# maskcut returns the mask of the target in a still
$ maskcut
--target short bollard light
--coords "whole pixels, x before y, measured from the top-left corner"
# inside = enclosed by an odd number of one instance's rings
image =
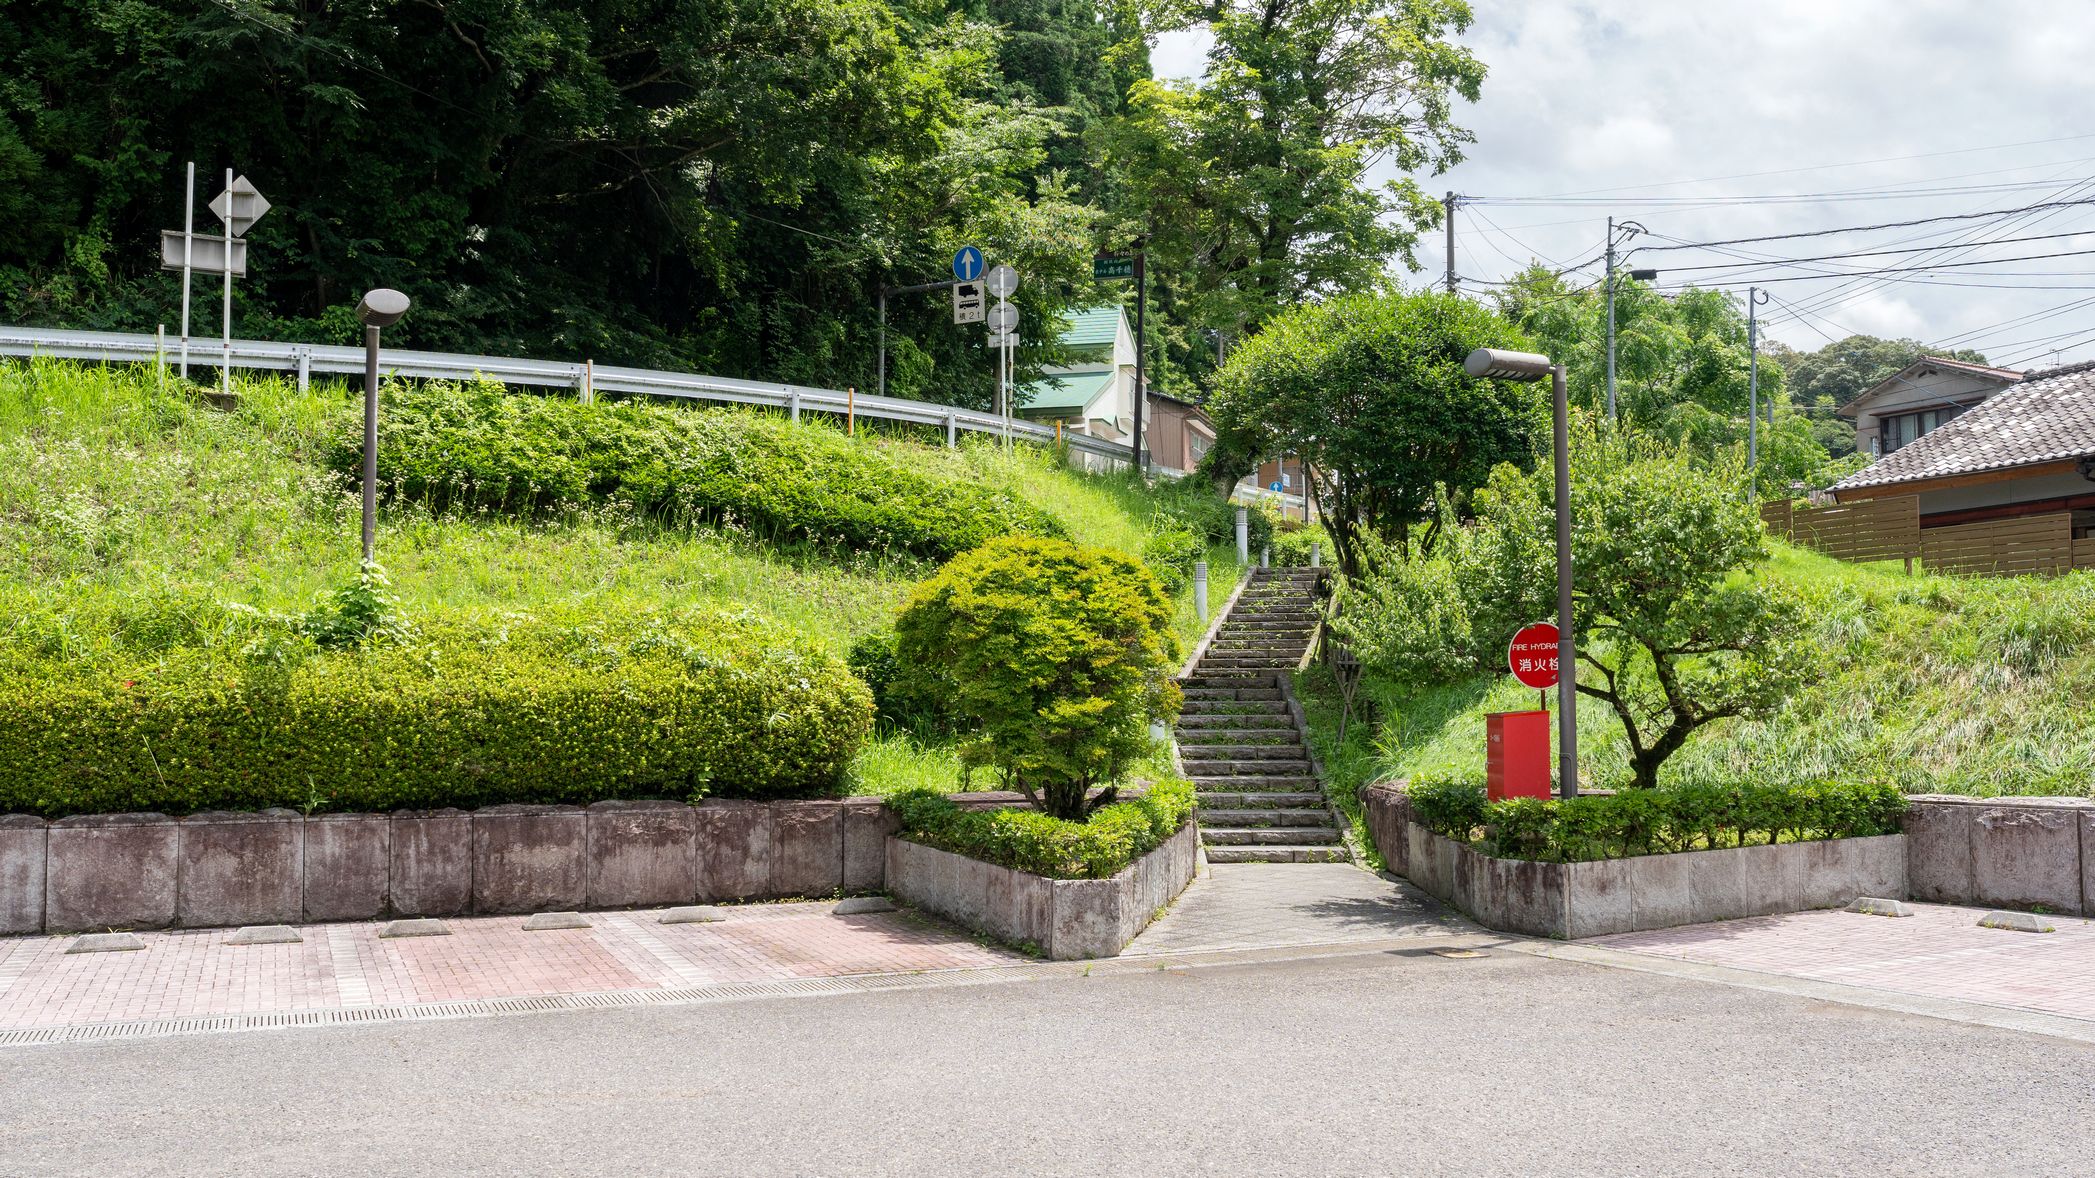
[[[1310,547],[1310,567],[1315,568],[1321,567],[1321,543],[1317,541],[1312,541]]]
[[[1271,550],[1270,545],[1264,545],[1261,550],[1260,563],[1261,568],[1271,568]]]
[[[1209,614],[1208,588],[1209,570],[1207,561],[1195,561],[1193,572],[1194,600],[1198,619],[1203,622],[1207,621]]]
[[[1240,505],[1236,508],[1235,521],[1235,535],[1238,561],[1240,565],[1249,564],[1248,531],[1248,508]]]

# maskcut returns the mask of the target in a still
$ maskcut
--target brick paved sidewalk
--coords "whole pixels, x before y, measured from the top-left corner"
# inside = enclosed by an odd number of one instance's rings
[[[1816,911],[1593,938],[1581,944],[1791,977],[1873,988],[1900,994],[1969,1001],[2095,1021],[2095,920],[2049,916],[2057,931],[2045,934],[1979,928],[1985,909],[1915,904],[1912,918],[1888,918],[1834,911]]]
[[[1451,914],[1423,893],[1350,863],[1213,864],[1190,885],[1168,912],[1135,939],[1125,953],[1146,954],[1323,944],[1470,931],[1471,927],[1449,919]]]
[[[648,911],[586,913],[590,929],[525,932],[522,916],[448,919],[453,936],[379,939],[379,922],[304,926],[302,944],[227,945],[228,930],[184,930],[141,934],[146,950],[67,955],[74,937],[0,938],[0,1031],[115,1021],[597,992],[663,989],[725,983],[972,968],[1023,961],[1017,954],[981,946],[966,935],[901,912],[836,915],[830,902],[725,907],[719,923],[663,925]]]

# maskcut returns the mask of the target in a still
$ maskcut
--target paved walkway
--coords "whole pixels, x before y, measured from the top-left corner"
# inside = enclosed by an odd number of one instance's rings
[[[1212,864],[1159,920],[1136,938],[1126,953],[1147,954],[1337,943],[1475,931],[1420,892],[1349,863]]]
[[[1955,999],[2095,1021],[2095,920],[2049,916],[2057,931],[2044,934],[1978,928],[1984,909],[1915,904],[1912,918],[1888,918],[1834,911],[1815,911],[1594,938],[1582,944],[1776,975],[1857,986],[1922,997]]]
[[[229,930],[185,930],[141,934],[145,950],[68,955],[76,937],[0,938],[0,1031],[106,1022],[282,1011],[308,1011],[546,995],[672,989],[730,983],[974,968],[1026,960],[1015,953],[984,947],[964,934],[900,912],[836,916],[833,902],[727,906],[719,923],[662,925],[653,911],[585,913],[590,929],[525,932],[523,916],[447,919],[453,935],[381,940],[378,922],[304,927],[302,944],[228,945]]]

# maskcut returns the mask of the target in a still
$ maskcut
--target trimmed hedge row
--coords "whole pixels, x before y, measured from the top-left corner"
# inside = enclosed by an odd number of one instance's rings
[[[1484,784],[1472,778],[1427,776],[1414,779],[1406,789],[1415,819],[1433,832],[1471,844],[1495,857],[1561,862],[1594,860],[1792,841],[1862,837],[1896,833],[1908,804],[1901,791],[1887,785],[1853,782],[1824,782],[1787,785],[1686,785],[1557,799],[1520,798],[1488,803]]]
[[[506,636],[464,627],[425,629],[416,644],[327,653],[306,647],[290,658],[215,659],[190,648],[124,666],[15,663],[0,681],[0,810],[56,817],[74,813],[227,809],[383,810],[511,803],[583,803],[612,798],[696,798],[707,794],[802,795],[832,791],[871,727],[868,690],[834,657],[802,647],[782,630],[738,618],[642,619],[615,629],[516,625]]]
[[[388,388],[381,417],[379,471],[386,492],[437,506],[463,505],[517,513],[614,501],[666,518],[740,523],[771,539],[799,538],[943,560],[1007,533],[1060,537],[1065,531],[1053,517],[1009,492],[982,485],[960,470],[941,472],[919,452],[904,459],[873,441],[851,439],[827,425],[795,423],[775,415],[730,409],[684,409],[637,403],[596,403],[507,393],[498,385],[425,384]],[[355,481],[361,473],[361,425],[346,420],[327,451],[329,467]]]
[[[1030,809],[969,810],[934,791],[915,790],[896,795],[888,803],[900,818],[904,838],[978,860],[1050,878],[1109,878],[1177,832],[1191,817],[1195,804],[1194,786],[1186,780],[1157,782],[1136,799],[1100,807],[1084,824],[1056,818]]]

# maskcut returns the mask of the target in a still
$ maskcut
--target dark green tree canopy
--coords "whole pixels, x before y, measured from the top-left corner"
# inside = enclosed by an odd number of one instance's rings
[[[1357,534],[1367,528],[1400,539],[1414,523],[1428,520],[1435,495],[1444,487],[1457,494],[1480,484],[1503,461],[1527,465],[1546,430],[1546,386],[1471,379],[1462,365],[1475,347],[1528,347],[1527,340],[1486,307],[1452,295],[1390,293],[1346,297],[1296,308],[1275,319],[1237,350],[1220,374],[1219,391],[1210,407],[1220,435],[1205,469],[1219,481],[1233,482],[1255,462],[1291,453],[1302,457],[1343,567],[1357,569]]]
[[[1842,405],[1920,358],[1933,355],[1980,364],[1989,362],[1982,353],[1969,349],[1948,350],[1932,349],[1913,339],[1892,340],[1857,334],[1829,343],[1813,352],[1791,352],[1780,359],[1787,373],[1792,394],[1800,403],[1809,405],[1822,398],[1830,398],[1834,406]]]

